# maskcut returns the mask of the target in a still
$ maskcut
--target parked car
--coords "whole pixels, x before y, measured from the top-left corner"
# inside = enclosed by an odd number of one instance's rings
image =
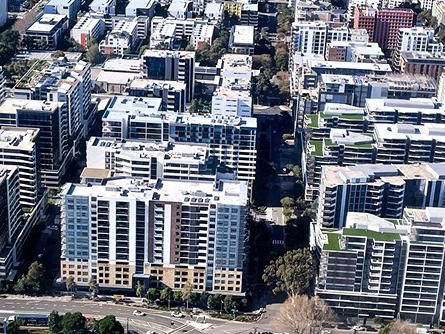
[[[359,325],[356,325],[352,327],[352,330],[359,331],[363,331],[367,329],[363,326]]]

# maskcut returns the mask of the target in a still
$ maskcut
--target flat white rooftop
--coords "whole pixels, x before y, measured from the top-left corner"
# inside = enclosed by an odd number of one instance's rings
[[[48,33],[54,30],[58,24],[67,18],[66,15],[52,14],[44,14],[26,30],[28,31],[26,32],[43,33]]]
[[[235,25],[232,34],[232,44],[235,45],[253,45],[254,43],[254,26],[239,25]]]

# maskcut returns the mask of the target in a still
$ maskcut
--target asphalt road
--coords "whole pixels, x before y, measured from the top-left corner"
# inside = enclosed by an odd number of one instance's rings
[[[25,313],[44,314],[48,314],[54,310],[62,314],[69,312],[81,312],[86,316],[98,319],[106,315],[115,315],[122,325],[143,334],[149,331],[153,331],[160,334],[165,333],[186,333],[190,334],[209,333],[224,333],[228,334],[243,333],[248,333],[259,327],[263,328],[268,326],[255,324],[233,322],[215,319],[206,319],[204,324],[201,318],[199,324],[188,316],[179,319],[171,317],[169,312],[151,310],[123,305],[117,305],[109,303],[86,301],[75,301],[59,298],[33,298],[25,297],[23,298],[6,298],[0,299],[0,319],[16,314]],[[147,314],[144,316],[134,316],[133,311],[137,309],[141,310]]]

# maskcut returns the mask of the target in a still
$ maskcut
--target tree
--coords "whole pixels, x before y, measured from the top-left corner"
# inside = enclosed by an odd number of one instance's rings
[[[188,280],[184,285],[181,291],[182,295],[182,300],[186,302],[186,308],[188,308],[190,299],[191,296],[193,291],[193,287],[191,283]]]
[[[309,292],[315,276],[315,268],[313,256],[308,248],[295,250],[289,251],[275,260],[276,261],[271,261],[269,265],[265,267],[262,278],[264,282],[273,287],[273,293],[286,292],[289,297]]]
[[[139,280],[138,280],[136,285],[136,289],[135,293],[138,298],[141,298],[143,293],[143,288]]]
[[[160,300],[165,301],[166,301],[172,298],[172,292],[171,288],[167,287],[163,289],[162,289],[160,293]]]
[[[280,33],[285,33],[291,30],[291,26],[294,20],[294,14],[292,10],[290,8],[286,7],[286,8],[278,13],[277,18],[277,32]]]
[[[19,293],[26,293],[37,294],[42,293],[45,289],[45,271],[42,264],[40,264],[36,261],[29,266],[27,273],[23,275],[17,282],[14,288],[15,291]]]
[[[379,334],[415,334],[416,332],[416,326],[410,322],[401,320],[396,320],[398,321],[392,322],[383,327],[379,330]]]
[[[75,281],[74,283],[74,278],[72,276],[68,276],[66,280],[66,287],[67,291],[71,291],[70,292],[74,291]]]
[[[209,293],[208,293],[204,291],[204,292],[201,293],[199,297],[199,301],[200,307],[204,309],[207,308],[208,305]]]
[[[54,51],[51,55],[54,59],[55,58],[65,57],[65,53],[64,52],[60,50],[58,50]]]
[[[149,288],[147,292],[146,297],[150,302],[155,302],[160,297],[160,293],[158,289],[154,288]]]
[[[220,294],[213,294],[209,295],[207,303],[207,308],[213,310],[217,309],[221,306],[221,302],[222,298]]]
[[[94,65],[101,63],[103,59],[103,57],[99,50],[98,44],[94,42],[89,45],[88,50],[86,53],[86,57],[87,61]]]
[[[85,329],[86,321],[85,317],[79,312],[74,312],[76,313],[66,313],[63,317],[62,322],[63,334],[79,334],[83,333]]]
[[[52,311],[48,317],[48,325],[50,333],[55,334],[61,333],[62,331],[62,322],[63,316],[60,316],[57,311]]]
[[[289,55],[287,48],[287,47],[283,42],[282,46],[283,45],[282,47],[278,47],[276,48],[275,57],[276,66],[278,70],[283,71],[287,71],[288,69]]]
[[[182,298],[182,292],[180,291],[174,291],[172,296],[174,301],[178,303],[179,302],[181,302]]]
[[[124,329],[122,325],[119,321],[116,320],[115,316],[111,315],[109,315],[99,320],[96,325],[96,329],[98,334],[122,334],[124,333]]]
[[[279,314],[276,320],[279,329],[295,334],[302,334],[308,332],[312,334],[320,333],[323,328],[323,324],[335,321],[333,313],[327,304],[322,300],[317,297],[313,297],[311,298],[305,295],[301,296],[296,295],[288,298],[284,304],[280,308]]]
[[[99,292],[99,285],[95,279],[91,278],[89,282],[89,290],[93,298],[97,297],[97,296]]]
[[[284,207],[282,211],[282,212],[285,217],[289,219],[294,213],[294,210],[292,208],[288,207]]]
[[[293,206],[294,206],[295,202],[293,198],[289,197],[285,197],[280,200],[281,205],[285,208],[289,208]]]
[[[273,63],[273,62],[272,58],[270,54],[261,54],[259,55],[255,55],[253,56],[252,67],[255,69],[260,69],[261,67],[266,68],[271,68]]]
[[[230,313],[235,307],[236,306],[236,302],[234,300],[233,296],[229,295],[226,295],[224,298],[223,303],[224,309],[226,313]]]

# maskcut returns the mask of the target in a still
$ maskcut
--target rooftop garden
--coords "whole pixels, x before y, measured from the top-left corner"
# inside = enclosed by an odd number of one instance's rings
[[[340,249],[340,239],[341,235],[337,233],[327,233],[327,243],[323,245],[323,250],[330,251],[339,251]]]
[[[380,241],[389,242],[397,240],[400,240],[400,235],[396,233],[378,232],[370,230],[365,229],[345,228],[343,230],[343,235],[354,236],[366,237],[367,238],[373,239],[376,241]]]

